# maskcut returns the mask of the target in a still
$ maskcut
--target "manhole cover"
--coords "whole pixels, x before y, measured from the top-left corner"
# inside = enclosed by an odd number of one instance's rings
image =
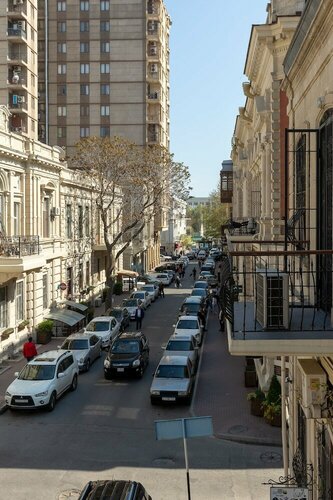
[[[171,458],[166,457],[162,457],[153,460],[153,464],[159,466],[163,467],[163,466],[167,467],[176,465],[175,464],[175,461]]]
[[[241,425],[237,425],[232,427],[231,427],[228,432],[231,434],[240,434],[245,432],[249,429],[245,426]]]
[[[266,463],[276,463],[281,461],[282,459],[282,455],[276,452],[265,452],[260,455],[260,460]]]
[[[71,489],[61,492],[58,498],[58,500],[68,500],[66,499],[76,500],[79,498],[81,491],[77,489]]]

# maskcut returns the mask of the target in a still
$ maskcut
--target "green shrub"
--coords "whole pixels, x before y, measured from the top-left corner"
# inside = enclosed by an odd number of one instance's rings
[[[24,320],[18,325],[17,329],[18,327],[18,331],[20,331],[24,329],[29,323],[29,320]]]
[[[121,282],[118,282],[114,284],[114,286],[113,291],[115,295],[119,295],[122,294],[122,287],[123,289],[122,284]]]
[[[267,394],[266,399],[268,405],[279,403],[280,403],[281,397],[281,387],[280,383],[277,378],[276,375],[273,375],[270,385],[269,390]]]
[[[256,391],[248,393],[247,395],[247,399],[248,401],[255,400],[264,401],[265,397],[265,395],[262,390],[258,388]]]
[[[45,333],[50,333],[52,332],[53,324],[54,323],[53,320],[43,320],[42,322],[37,325],[36,330],[38,333],[42,333],[47,332]]]

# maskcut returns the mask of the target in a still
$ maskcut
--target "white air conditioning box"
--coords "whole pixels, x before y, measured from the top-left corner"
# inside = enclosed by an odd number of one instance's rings
[[[60,215],[60,211],[59,207],[52,207],[50,213],[51,211],[51,217],[59,216]]]
[[[289,325],[289,310],[288,287],[288,274],[279,272],[275,269],[257,269],[255,277],[255,318],[264,329],[278,330],[281,329],[288,329]]]
[[[17,102],[20,103],[24,103],[25,101],[25,97],[23,96],[17,96]]]
[[[327,377],[325,372],[318,362],[313,359],[298,359],[298,366],[301,376],[301,382],[302,404],[303,408],[308,408],[312,406],[320,405],[324,403],[327,386]]]

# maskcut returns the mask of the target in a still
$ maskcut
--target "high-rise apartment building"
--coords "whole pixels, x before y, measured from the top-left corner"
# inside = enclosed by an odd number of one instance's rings
[[[13,132],[29,136],[32,139],[36,139],[38,131],[38,77],[37,44],[37,0],[7,0],[0,2],[0,32],[8,35],[0,37],[0,104],[8,106],[10,112],[9,121],[9,129]]]
[[[67,155],[73,153],[75,144],[82,138],[89,136],[105,137],[119,135],[141,144],[161,144],[169,148],[169,35],[170,19],[162,0],[62,0],[52,1],[39,1],[38,23],[39,71],[39,139],[48,143],[66,147]]]

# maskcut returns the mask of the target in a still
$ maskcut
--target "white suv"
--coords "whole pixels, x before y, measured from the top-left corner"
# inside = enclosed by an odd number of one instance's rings
[[[7,389],[5,396],[5,401],[7,406],[12,409],[32,409],[45,407],[51,412],[54,408],[57,400],[65,392],[69,389],[73,391],[77,388],[78,376],[79,371],[78,364],[71,351],[53,350],[38,355],[23,368],[20,373],[15,373],[16,378]]]

